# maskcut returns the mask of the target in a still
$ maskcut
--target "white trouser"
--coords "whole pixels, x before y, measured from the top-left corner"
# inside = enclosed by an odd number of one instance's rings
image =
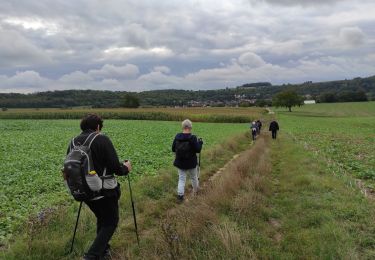
[[[177,188],[178,195],[184,195],[185,185],[186,179],[186,175],[190,175],[191,181],[192,181],[193,191],[195,194],[198,190],[199,186],[198,173],[197,168],[193,168],[193,169],[184,170],[182,169],[178,169],[179,178],[178,185],[178,190]]]

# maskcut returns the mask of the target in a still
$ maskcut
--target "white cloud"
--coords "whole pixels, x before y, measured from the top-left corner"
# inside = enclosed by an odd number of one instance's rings
[[[132,78],[136,77],[139,73],[139,68],[135,65],[131,64],[127,64],[124,66],[117,66],[110,64],[105,64],[101,69],[97,70],[91,70],[87,73],[91,76],[95,78],[104,78],[108,79],[125,78]]]
[[[90,82],[92,82],[94,79],[89,75],[88,74],[81,71],[76,71],[71,73],[63,75],[59,80],[59,82],[65,83],[73,85],[76,84],[80,84]]]
[[[256,54],[251,52],[248,52],[243,54],[238,58],[238,62],[242,65],[246,65],[252,67],[260,67],[266,64],[266,63],[260,56]]]
[[[165,58],[172,57],[174,52],[166,47],[154,47],[146,49],[132,46],[128,46],[126,47],[111,47],[103,51],[101,59],[104,60],[129,60],[134,58],[143,57],[150,57]]]
[[[56,23],[47,21],[38,17],[10,17],[5,19],[4,18],[3,22],[11,25],[17,26],[21,26],[23,28],[27,30],[40,30],[45,32],[45,34],[49,35],[53,35],[58,33],[60,29],[58,25]]]
[[[4,75],[0,75],[1,87],[1,92],[29,92],[33,91],[34,92],[38,90],[46,90],[50,82],[48,79],[41,77],[39,73],[34,71],[24,71],[20,72],[16,72],[15,75],[8,77]]]

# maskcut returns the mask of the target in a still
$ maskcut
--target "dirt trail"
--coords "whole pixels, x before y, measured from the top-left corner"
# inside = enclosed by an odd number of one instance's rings
[[[365,197],[372,200],[375,200],[375,190],[368,188],[365,183],[361,180],[359,179],[355,179],[356,186],[361,190],[361,192],[364,196]]]
[[[240,155],[244,153],[253,148],[254,142],[253,140],[250,144],[249,148],[247,149],[246,150],[234,155],[233,156],[226,164],[209,177],[209,179],[203,182],[200,182],[201,193],[202,192],[204,192],[204,189],[210,186],[212,182],[216,179],[221,176],[221,175],[236,159],[240,157]],[[192,187],[190,186],[189,186],[186,191],[187,202],[188,201],[194,197],[194,195],[192,191]],[[260,136],[256,137],[259,138],[260,138]]]
[[[193,194],[189,179],[189,186],[186,190],[185,195],[185,201],[180,204],[174,203],[159,216],[159,224],[140,231],[141,239],[146,237],[157,242],[151,246],[160,253],[167,251],[172,254],[179,255],[180,245],[180,224],[184,222],[184,236],[189,236],[189,232],[194,232],[189,230],[194,230],[200,226],[203,228],[207,219],[215,218],[215,205],[211,203],[212,197],[218,197],[217,195],[213,196],[212,194],[220,194],[225,197],[225,190],[221,190],[217,187],[224,183],[232,183],[231,174],[239,175],[233,172],[242,170],[244,164],[254,167],[258,164],[263,153],[264,147],[266,147],[265,140],[268,136],[266,131],[262,131],[255,141],[249,141],[249,145],[246,150],[236,154],[219,169],[210,176],[206,176],[205,181],[200,182],[201,189],[196,196]],[[138,257],[149,257],[150,248],[141,245],[140,254]],[[113,255],[113,259],[120,259],[128,253],[124,251]],[[240,176],[240,182],[233,185],[239,185],[243,181]],[[275,239],[281,241],[281,236]],[[238,161],[240,166],[236,169]],[[235,187],[234,191],[238,190]],[[234,194],[229,196],[236,196]]]

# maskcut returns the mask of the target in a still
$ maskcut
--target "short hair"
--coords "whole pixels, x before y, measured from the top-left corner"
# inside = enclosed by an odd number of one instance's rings
[[[96,131],[99,124],[99,130],[101,130],[103,126],[103,120],[99,115],[95,114],[86,114],[82,119],[80,123],[80,127],[82,131],[88,130],[90,130],[88,129]]]
[[[192,129],[192,122],[188,119],[187,119],[183,121],[182,124],[182,129]]]

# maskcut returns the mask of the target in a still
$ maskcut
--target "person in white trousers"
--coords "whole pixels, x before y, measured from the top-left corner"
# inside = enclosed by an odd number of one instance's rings
[[[191,179],[194,193],[198,192],[199,186],[198,173],[197,166],[198,164],[197,153],[200,153],[203,145],[203,141],[196,136],[192,134],[192,123],[188,118],[182,122],[182,132],[177,134],[174,139],[172,146],[172,150],[175,154],[175,159],[173,165],[178,168],[179,180],[178,179],[177,197],[179,202],[182,202],[184,199],[184,195],[186,179],[187,175],[189,175]]]

